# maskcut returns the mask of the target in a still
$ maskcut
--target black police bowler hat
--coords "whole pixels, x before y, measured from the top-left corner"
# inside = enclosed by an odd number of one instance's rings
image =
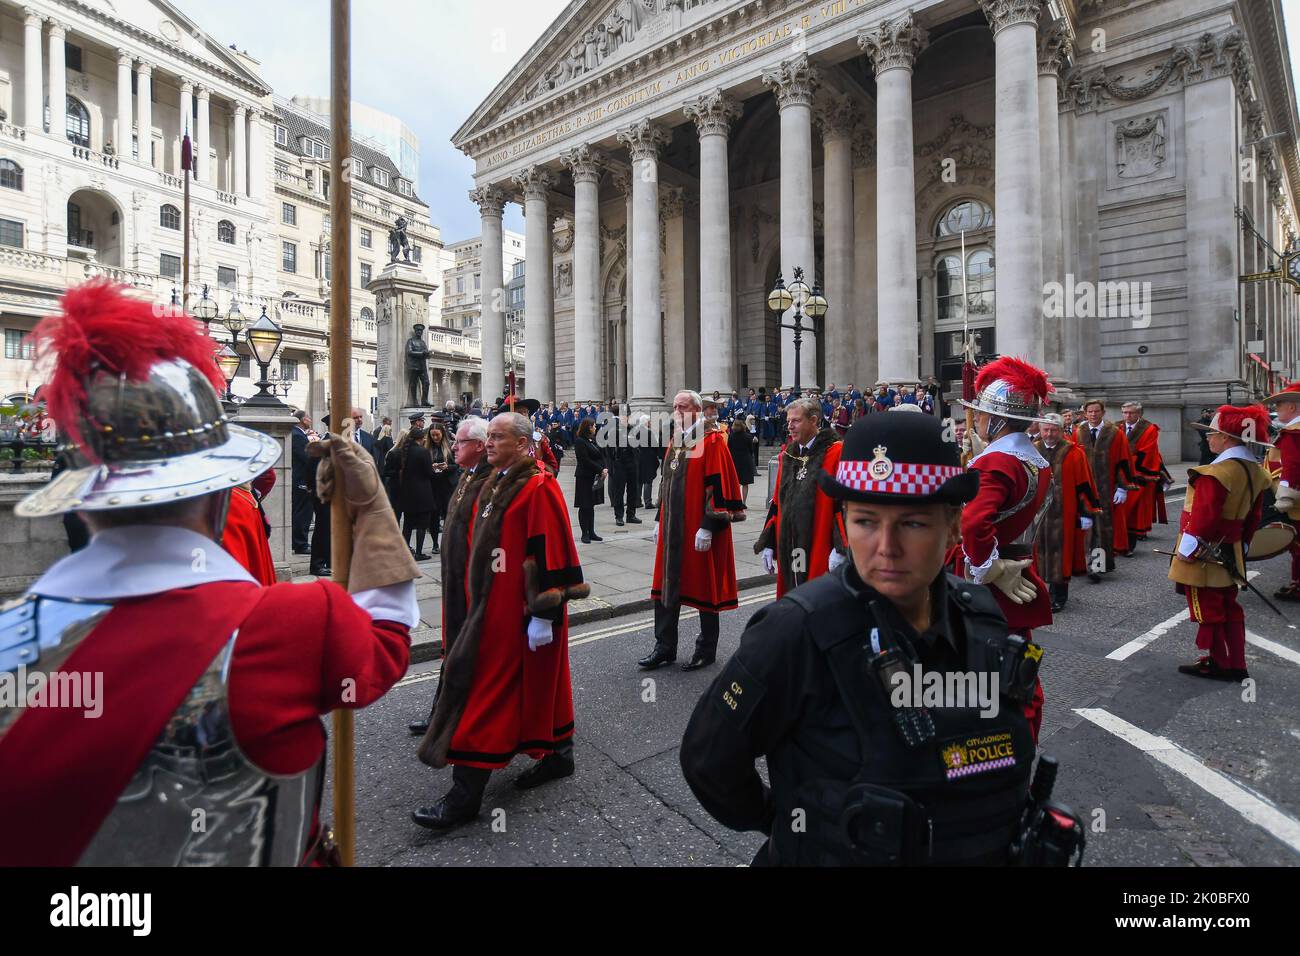
[[[964,469],[961,464],[959,446],[940,420],[935,416],[877,414],[862,418],[849,429],[844,439],[840,461],[834,477],[821,470],[817,474],[819,485],[827,495],[841,500],[890,504],[907,502],[964,504],[975,497],[979,482],[978,472]]]

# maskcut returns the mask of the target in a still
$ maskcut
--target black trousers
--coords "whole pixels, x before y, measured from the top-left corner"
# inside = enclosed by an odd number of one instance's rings
[[[648,511],[654,509],[653,492],[654,479],[653,476],[651,478],[640,482],[643,501],[642,502],[644,509]]]
[[[312,502],[315,524],[311,537],[311,567],[329,566],[331,559],[330,516],[331,506],[312,496]]]
[[[295,551],[306,551],[309,546],[309,534],[313,513],[313,497],[308,489],[295,487],[292,491],[291,535],[292,547]]]
[[[1068,579],[1058,583],[1049,583],[1049,591],[1052,601],[1056,603],[1064,603],[1068,600],[1069,588],[1069,583]]]
[[[594,506],[581,507],[577,508],[579,525],[582,538],[590,538],[594,533]]]
[[[635,466],[616,465],[610,472],[609,480],[610,496],[616,518],[620,519],[624,516],[626,503],[626,513],[629,518],[635,516],[637,510],[639,485]]]
[[[655,635],[656,649],[666,650],[675,655],[678,649],[680,608],[668,609],[656,600],[654,611],[655,615]],[[700,610],[699,614],[700,622],[700,634],[697,638],[695,652],[707,656],[715,656],[720,632],[720,618],[718,613]]]

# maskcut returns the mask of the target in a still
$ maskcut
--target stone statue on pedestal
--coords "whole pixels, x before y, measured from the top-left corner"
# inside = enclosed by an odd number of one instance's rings
[[[389,231],[389,245],[390,263],[398,263],[400,254],[402,261],[411,264],[411,249],[406,232],[408,221],[399,215],[394,228]]]
[[[408,406],[413,407],[430,407],[429,397],[430,383],[428,368],[429,348],[423,337],[426,326],[422,324],[415,324],[411,335],[407,341],[405,349],[405,365],[407,373],[408,395]]]

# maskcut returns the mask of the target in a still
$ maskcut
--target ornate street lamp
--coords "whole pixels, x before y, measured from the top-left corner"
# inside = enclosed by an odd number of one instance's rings
[[[203,322],[205,329],[205,335],[210,335],[210,323],[217,318],[219,310],[216,301],[209,297],[209,286],[205,284],[203,288],[202,296],[193,309],[193,314],[195,318]]]
[[[795,267],[794,280],[787,289],[780,273],[768,298],[768,308],[779,317],[793,307],[792,323],[777,322],[780,328],[791,329],[794,333],[794,391],[796,396],[801,395],[801,352],[803,332],[807,329],[811,334],[817,334],[817,323],[826,313],[829,306],[819,287],[809,288],[803,280],[804,273],[802,267]],[[804,326],[803,319],[805,311],[813,321],[811,326]]]
[[[282,404],[271,391],[271,382],[269,378],[269,366],[279,349],[283,338],[283,331],[267,314],[264,305],[261,315],[247,330],[245,334],[250,348],[260,368],[261,379],[257,384],[259,392],[245,404],[263,406],[281,406]]]
[[[226,388],[225,401],[229,402],[233,400],[231,388],[242,361],[241,356],[234,350],[230,344],[225,344],[219,351],[216,358],[217,364],[226,382]]]

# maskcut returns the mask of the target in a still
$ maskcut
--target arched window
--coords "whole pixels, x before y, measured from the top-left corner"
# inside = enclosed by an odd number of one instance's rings
[[[962,293],[961,261],[958,256],[948,255],[939,260],[936,267],[937,319],[941,321],[951,319],[959,319],[963,318]]]
[[[967,253],[964,281],[966,298],[971,320],[989,320],[995,315],[994,284],[994,262],[992,252],[984,247]],[[960,320],[965,317],[963,306],[963,280],[962,261],[959,254],[946,254],[936,262],[937,321]]]
[[[160,210],[160,225],[164,228],[179,230],[181,229],[181,223],[180,210],[175,206],[168,204],[164,204]]]
[[[0,187],[23,191],[23,168],[13,161],[8,159],[0,159]]]
[[[374,312],[368,307],[363,307],[360,313],[360,318],[363,326],[363,330],[368,331],[375,331],[375,321]]]
[[[235,226],[230,220],[221,220],[218,224],[218,238],[220,242],[231,244],[235,244]]]
[[[66,138],[75,145],[90,149],[90,117],[87,109],[80,101],[70,95],[66,97]]]
[[[940,217],[935,230],[935,237],[940,238],[959,235],[963,232],[969,233],[993,227],[993,213],[990,207],[983,203],[975,200],[964,200],[953,205]]]

